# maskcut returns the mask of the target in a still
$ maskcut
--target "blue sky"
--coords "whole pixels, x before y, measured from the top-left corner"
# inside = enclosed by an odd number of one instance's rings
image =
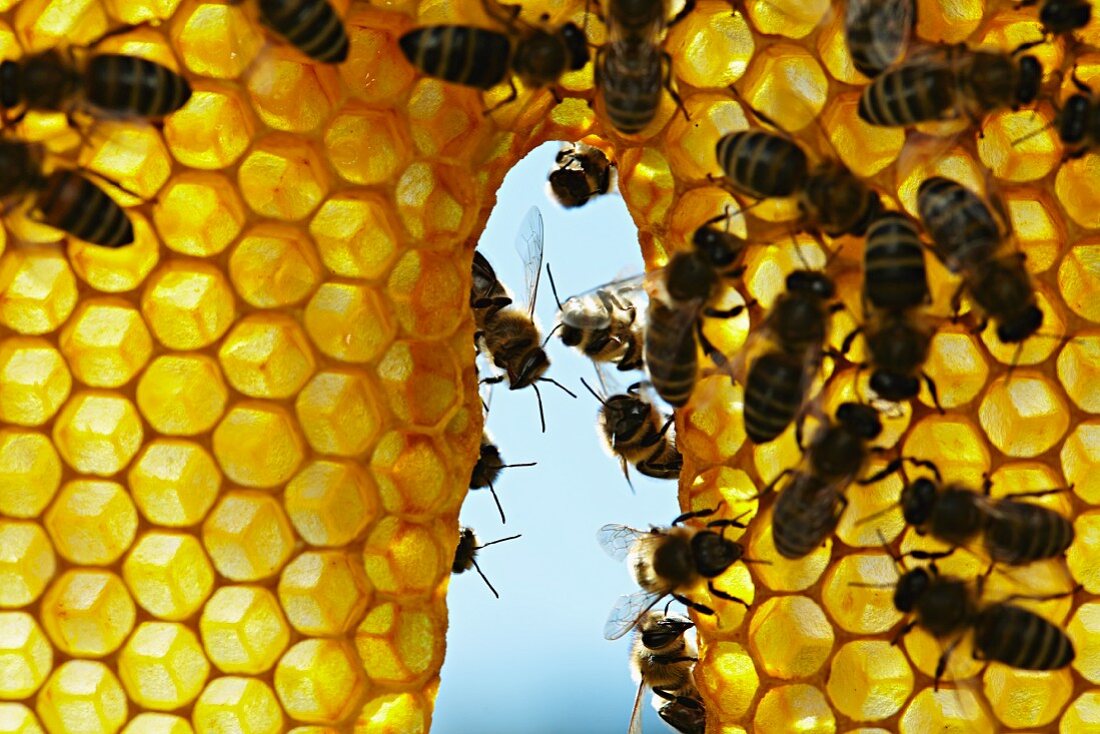
[[[632,472],[636,492],[633,496],[616,463],[605,451],[596,430],[597,403],[583,388],[578,379],[593,380],[592,363],[554,338],[547,349],[552,363],[549,374],[579,395],[575,401],[549,384],[542,387],[548,432],[541,435],[534,392],[496,389],[487,425],[507,463],[538,461],[538,467],[506,470],[495,486],[509,522],[503,527],[488,491],[471,492],[462,511],[462,523],[475,529],[483,543],[522,532],[523,538],[486,549],[477,559],[502,597],[497,600],[474,571],[452,579],[449,594],[450,630],[433,728],[434,734],[540,734],[625,732],[636,688],[628,669],[629,636],[612,643],[603,639],[603,625],[618,596],[636,590],[625,565],[606,556],[594,539],[598,528],[609,521],[640,527],[667,523],[678,513],[675,482],[652,480]],[[551,142],[535,150],[513,169],[505,181],[479,247],[512,292],[523,291],[523,266],[512,245],[529,207],[539,205],[546,223],[545,253],[563,299],[643,268],[635,228],[618,194],[601,197],[579,209],[564,210],[547,196],[545,182],[559,144]],[[556,306],[545,278],[540,286],[537,313],[545,334],[555,323]],[[646,702],[646,731],[669,731]]]

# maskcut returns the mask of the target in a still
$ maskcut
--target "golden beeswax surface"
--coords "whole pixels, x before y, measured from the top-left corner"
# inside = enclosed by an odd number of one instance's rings
[[[695,228],[736,201],[712,183],[716,139],[750,124],[728,85],[822,156],[835,156],[910,213],[919,181],[938,172],[1001,194],[1039,290],[1045,333],[1016,354],[993,339],[944,322],[927,365],[947,414],[935,413],[928,393],[888,420],[880,445],[935,461],[947,479],[978,483],[984,473],[1014,491],[1073,484],[1044,502],[1075,518],[1077,539],[1066,558],[990,581],[997,593],[1054,593],[1083,583],[1085,593],[1034,607],[1067,630],[1078,651],[1072,668],[1043,674],[975,664],[965,646],[954,655],[942,691],[931,687],[939,646],[922,631],[891,647],[898,622],[889,590],[856,585],[892,582],[895,574],[874,529],[858,519],[891,506],[901,482],[854,490],[836,538],[800,562],[783,561],[774,550],[766,508],[741,538],[750,557],[771,563],[733,567],[716,586],[753,602],[750,610],[698,593],[718,614],[699,618],[700,654],[696,675],[712,732],[1100,731],[1100,603],[1087,600],[1100,586],[1100,403],[1094,387],[1100,371],[1100,156],[1064,162],[1053,134],[1011,142],[1050,119],[1051,108],[989,116],[982,136],[932,137],[914,154],[900,130],[869,128],[855,115],[861,78],[843,45],[841,3],[797,0],[701,1],[666,38],[687,120],[666,97],[652,125],[627,139],[602,124],[590,66],[562,77],[562,101],[530,89],[489,117],[483,111],[505,97],[426,79],[405,62],[396,39],[418,23],[485,22],[480,3],[336,2],[350,36],[350,58],[338,68],[310,63],[257,22],[256,3],[215,0],[0,0],[0,58],[92,43],[111,27],[142,24],[100,46],[157,60],[187,75],[195,94],[160,126],[108,119],[75,134],[62,115],[30,114],[6,133],[47,145],[52,165],[79,166],[113,181],[135,225],[135,244],[113,251],[69,239],[11,209],[0,247],[0,734],[234,734],[425,733],[429,728],[447,629],[445,599],[461,504],[482,432],[468,304],[470,255],[506,171],[544,140],[601,139],[618,166],[621,194],[639,227],[642,251],[652,267],[687,245]],[[686,461],[679,492],[684,509],[758,510],[755,491],[800,456],[792,435],[755,449],[740,426],[741,387],[710,377],[677,424]],[[1039,34],[1033,11],[1000,2],[919,0],[919,38],[1010,49]],[[743,291],[767,307],[800,262],[786,237],[750,247]],[[796,246],[814,267],[829,262],[850,308],[858,306],[860,242],[841,239],[821,247],[799,235]],[[1100,61],[1059,38],[1037,50],[1051,80],[1076,63],[1081,80],[1100,82]],[[583,3],[525,2],[524,18],[584,24]],[[854,370],[831,375],[822,398],[827,411],[856,394]],[[877,525],[906,549],[933,546],[907,532],[896,510]],[[790,202],[767,202],[747,214],[761,222],[785,222],[797,214]],[[725,350],[738,349],[751,322],[744,316],[711,337]],[[956,280],[930,262],[937,308],[947,303]],[[976,574],[972,558],[943,561],[947,573]],[[836,347],[854,322],[838,314],[831,339]],[[1096,20],[1080,37],[1096,44]]]

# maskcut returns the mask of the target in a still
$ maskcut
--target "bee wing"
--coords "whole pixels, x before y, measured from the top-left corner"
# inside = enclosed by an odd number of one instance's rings
[[[597,534],[597,540],[603,550],[612,558],[619,561],[625,560],[636,544],[657,536],[649,531],[645,531],[618,524],[608,524],[600,528]]]
[[[533,316],[536,302],[539,280],[542,268],[544,237],[544,224],[541,212],[537,207],[531,207],[524,219],[515,242],[515,247],[525,267],[525,303],[529,316]]]
[[[608,300],[612,307],[626,309],[633,305],[637,311],[644,307],[645,292],[644,285],[648,274],[637,274],[615,280],[571,297],[563,303],[562,314],[562,322],[577,328],[606,328],[610,323],[610,316],[602,326],[593,324],[583,319],[582,314],[587,312],[579,307],[571,309],[566,307],[571,303],[578,304],[583,301],[592,300],[603,303],[604,298]]]
[[[642,703],[644,691],[646,684],[643,676],[639,683],[637,692],[633,706],[630,721],[628,728],[628,734],[642,734]]]
[[[639,590],[633,594],[620,597],[610,613],[604,628],[604,635],[606,640],[616,640],[622,637],[635,627],[639,619],[657,604],[666,594],[660,591],[653,591]]]
[[[896,61],[904,57],[916,18],[915,0],[848,0],[845,16],[845,29],[858,24],[866,23],[872,38],[871,45],[875,51],[872,55],[875,59]],[[876,71],[880,73],[887,68],[885,64]]]

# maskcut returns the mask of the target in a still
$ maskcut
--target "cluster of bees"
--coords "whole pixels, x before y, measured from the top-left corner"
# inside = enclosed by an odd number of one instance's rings
[[[110,30],[85,49],[62,52],[51,50],[0,63],[0,108],[5,126],[17,123],[29,112],[65,113],[72,127],[86,138],[85,126],[75,117],[79,113],[100,117],[143,119],[159,127],[166,116],[185,106],[192,94],[191,84],[181,74],[150,60],[130,55],[98,52],[94,48],[107,39],[134,31],[138,26],[127,25]],[[0,138],[0,198],[6,201],[32,199],[29,211],[31,218],[94,245],[115,248],[134,243],[134,228],[126,211],[91,178],[78,170],[61,168],[47,171],[44,149],[40,145],[10,138]],[[335,64],[346,60],[349,44],[345,26],[327,0],[256,0],[261,23],[315,61]],[[97,173],[97,177],[140,200],[142,196]]]
[[[1064,490],[1057,488],[993,499],[989,479],[980,488],[944,481],[936,465],[919,457],[897,455],[882,470],[865,477],[882,425],[879,407],[916,399],[923,383],[941,414],[935,382],[924,369],[936,328],[925,262],[927,250],[962,281],[951,302],[956,320],[967,297],[975,334],[991,325],[999,342],[1020,346],[1029,338],[1047,338],[1024,255],[1013,246],[1009,216],[993,191],[986,197],[948,176],[930,177],[919,186],[915,219],[891,209],[878,192],[835,158],[815,161],[808,150],[730,87],[757,124],[719,138],[714,154],[723,174],[710,182],[751,204],[792,196],[801,215],[793,226],[819,240],[848,236],[863,239],[862,317],[837,351],[826,345],[833,313],[844,309],[828,267],[796,269],[737,355],[722,353],[703,333],[706,320],[734,318],[758,304],[719,308],[724,293],[739,284],[746,250],[760,241],[730,233],[731,211],[704,223],[664,267],[643,276],[610,283],[578,296],[559,302],[558,337],[603,368],[647,373],[621,395],[583,385],[600,401],[600,427],[619,462],[651,477],[677,479],[682,465],[673,418],[656,407],[657,396],[674,409],[688,404],[702,375],[724,374],[744,386],[743,429],[753,445],[768,444],[793,426],[804,458],[761,489],[757,498],[772,502],[772,537],[782,558],[802,559],[831,537],[848,504],[844,491],[855,483],[869,486],[899,472],[905,482],[898,502],[907,525],[948,545],[950,551],[897,553],[882,539],[898,570],[892,603],[911,619],[896,634],[895,643],[917,626],[945,645],[935,673],[937,687],[958,641],[972,633],[974,657],[1032,671],[1065,668],[1076,654],[1066,632],[1014,601],[1055,598],[1018,595],[994,603],[982,599],[985,582],[992,572],[1063,555],[1075,537],[1067,517],[1025,499]],[[965,45],[911,47],[915,0],[847,0],[844,32],[855,68],[872,80],[863,90],[857,114],[867,124],[893,128],[961,119],[979,127],[986,113],[1030,105],[1044,96],[1041,64],[1028,50],[1056,35],[1069,37],[1092,19],[1086,0],[1033,0],[1044,36],[1007,53],[972,49]],[[630,727],[637,731],[643,690],[651,688],[661,717],[680,733],[705,732],[705,705],[693,681],[694,645],[684,634],[693,623],[656,606],[668,596],[701,615],[716,613],[690,595],[703,584],[713,598],[749,605],[714,586],[715,579],[746,555],[741,544],[724,536],[728,527],[744,528],[743,516],[716,520],[717,507],[682,514],[669,525],[640,530],[620,525],[602,527],[598,540],[611,556],[628,562],[641,590],[620,600],[604,628],[608,640],[634,632],[633,664],[640,683]],[[529,87],[549,87],[590,60],[584,30],[574,24],[531,24],[519,18],[519,8],[483,0],[487,13],[502,30],[444,24],[412,29],[399,42],[408,60],[426,75],[484,90],[507,82],[516,98],[515,76]],[[655,117],[665,91],[688,116],[670,82],[670,56],[660,47],[663,32],[691,12],[691,0],[675,18],[663,0],[608,0],[598,13],[609,38],[595,53],[596,109],[620,135],[637,134]],[[490,380],[519,389],[547,382],[548,358],[531,310],[542,265],[541,223],[536,210],[525,227],[529,308],[516,307],[483,254],[475,252],[471,298],[479,349],[502,373]],[[577,206],[610,189],[610,164],[600,149],[577,144],[564,147],[549,184],[563,206]],[[865,341],[871,400],[845,402],[829,417],[811,393],[826,357],[842,363],[859,336]],[[1094,93],[1073,74],[1076,92],[1060,106],[1052,123],[1071,157],[1100,146],[1100,106]],[[988,571],[975,580],[940,572],[935,562],[963,548],[989,561]],[[470,488],[491,486],[503,463],[487,437]],[[478,541],[466,530],[454,571],[467,569]],[[812,415],[820,424],[806,442],[802,423]],[[905,558],[928,563],[907,569]]]

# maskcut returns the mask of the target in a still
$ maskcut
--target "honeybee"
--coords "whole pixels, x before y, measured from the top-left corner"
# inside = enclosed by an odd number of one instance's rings
[[[640,302],[645,294],[637,277],[610,283],[583,294],[569,298],[563,303],[558,296],[549,264],[546,269],[559,310],[559,323],[554,329],[565,346],[575,347],[595,362],[614,363],[620,371],[638,370],[644,366],[644,316],[639,316]]]
[[[560,205],[566,208],[581,207],[597,196],[607,194],[613,184],[612,164],[601,149],[577,141],[577,143],[563,143],[555,159],[555,166],[550,172],[548,181],[551,194]]]
[[[725,357],[703,334],[701,317],[716,318],[734,318],[747,308],[743,305],[721,310],[710,305],[722,294],[724,285],[739,277],[744,269],[739,265],[748,242],[712,225],[729,218],[727,213],[706,222],[693,233],[692,249],[675,253],[664,268],[649,275],[646,280],[650,295],[646,318],[644,360],[652,384],[659,396],[675,408],[685,405],[690,398],[698,378],[697,342],[708,357],[720,364],[726,363]]]
[[[502,524],[506,524],[505,514],[495,491],[494,482],[504,469],[536,466],[535,462],[515,464],[505,464],[498,447],[492,441],[487,432],[483,432],[478,459],[473,468],[469,485],[469,490],[476,490],[486,488],[490,490],[500,516]]]
[[[1025,266],[1025,255],[1020,252],[1001,252],[1004,238],[992,212],[978,196],[957,182],[941,177],[932,177],[923,182],[918,190],[918,210],[927,232],[934,242],[933,251],[951,271],[962,274],[963,282],[953,301],[957,313],[963,289],[967,290],[988,319],[997,321],[996,334],[1002,343],[1018,343],[1035,334],[1042,324],[1043,315],[1036,303],[1035,292]]]
[[[637,625],[644,615],[666,596],[670,595],[677,601],[702,614],[715,614],[714,610],[685,596],[698,582],[705,581],[712,596],[748,606],[744,601],[716,588],[713,581],[735,562],[743,559],[743,546],[724,537],[724,527],[747,527],[737,518],[711,521],[704,527],[680,526],[686,520],[711,516],[717,512],[717,508],[684,513],[674,519],[670,527],[652,527],[646,531],[615,524],[604,525],[597,535],[602,548],[615,560],[628,560],[633,575],[641,590],[631,595],[621,597],[609,616],[604,629],[605,638],[611,640],[619,639]],[[715,527],[723,530],[715,533]]]
[[[743,417],[747,437],[755,444],[768,443],[781,435],[796,417],[804,404],[812,377],[820,362],[827,331],[828,315],[840,305],[828,303],[835,297],[835,284],[825,273],[807,269],[792,271],[786,278],[786,292],[779,296],[766,318],[758,335],[771,338],[772,346],[751,362],[745,381]]]
[[[653,404],[639,395],[640,383],[636,383],[628,388],[626,393],[603,397],[582,379],[582,384],[601,404],[599,426],[609,450],[618,458],[625,478],[632,487],[628,471],[628,463],[633,465],[640,474],[659,479],[679,479],[683,460],[676,443],[674,429],[674,417],[663,417]]]
[[[795,196],[802,216],[802,226],[808,229],[820,229],[832,238],[847,234],[861,236],[865,233],[868,225],[881,210],[881,201],[877,193],[865,184],[840,162],[833,160],[822,161],[811,170],[807,156],[801,147],[788,136],[760,129],[752,129],[723,135],[716,144],[716,157],[725,174],[724,185],[735,193],[758,199]],[[758,118],[774,125],[766,116],[756,111]]]
[[[706,734],[706,708],[701,698],[680,694],[676,700],[662,702],[657,709],[659,717],[671,727],[682,734]],[[658,706],[657,699],[653,705]]]
[[[845,10],[844,34],[855,69],[872,79],[893,64],[905,54],[916,18],[915,0],[848,0]]]
[[[695,692],[692,673],[697,654],[694,643],[685,636],[685,632],[695,626],[688,618],[650,610],[639,620],[635,629],[631,655],[632,678],[639,683],[628,729],[629,734],[640,734],[642,730],[641,721],[641,706],[645,688],[649,687],[657,697],[664,701],[679,702],[682,696],[680,691]],[[683,696],[687,706],[695,705],[695,699],[689,696]]]
[[[867,123],[880,126],[901,126],[966,117],[977,123],[983,115],[1003,107],[1017,108],[1033,102],[1038,95],[1043,73],[1042,67],[1035,55],[1018,55],[1036,43],[1022,45],[1011,53],[971,50],[964,44],[941,47],[910,59],[883,72],[863,89],[857,114]]]
[[[930,350],[933,328],[914,311],[918,307],[931,301],[922,246],[916,226],[905,216],[891,211],[879,216],[869,227],[864,252],[863,302],[866,322],[846,337],[840,352],[846,353],[857,333],[863,333],[870,353],[871,374],[870,387],[881,398],[893,402],[915,398],[919,392],[920,378],[926,383],[935,405],[939,407],[938,393],[934,381],[922,368]]]
[[[498,107],[515,100],[519,94],[511,74],[517,75],[527,87],[541,87],[553,84],[565,73],[583,68],[590,59],[586,36],[580,27],[571,22],[555,28],[544,26],[532,25],[518,18],[519,6],[505,6],[494,0],[481,0],[487,15],[504,26],[504,32],[469,26],[455,25],[426,26],[406,32],[399,40],[400,48],[409,62],[424,74],[446,81],[483,90],[487,90],[507,80],[511,88],[510,94]]]
[[[783,479],[790,477],[775,502],[772,523],[774,545],[780,556],[791,559],[802,558],[816,549],[832,534],[848,503],[843,492],[863,470],[869,456],[869,443],[878,437],[883,429],[878,413],[872,406],[847,401],[836,410],[836,421],[827,423],[816,432],[807,450],[806,469],[785,469],[760,494],[766,494],[774,490]],[[858,482],[862,484],[870,484],[878,481],[898,467],[891,465],[874,475]]]
[[[342,20],[327,0],[257,0],[261,23],[310,58],[323,63],[342,64],[348,56],[349,42],[346,29]],[[241,4],[245,0],[228,0],[231,5]]]
[[[936,690],[945,671],[950,654],[966,632],[972,630],[974,634],[973,656],[978,660],[998,662],[1023,670],[1054,670],[1063,668],[1071,663],[1075,656],[1073,644],[1064,632],[1041,616],[1007,602],[1012,599],[1046,600],[1073,595],[1075,591],[1045,596],[1016,596],[1002,602],[981,605],[969,582],[939,573],[933,560],[932,565],[907,571],[898,579],[893,599],[896,610],[913,615],[913,619],[901,628],[895,638],[895,644],[915,626],[919,626],[939,640],[955,638],[938,659],[934,681]],[[946,554],[923,554],[933,559]]]
[[[607,20],[609,41],[598,50],[595,62],[595,83],[603,98],[605,112],[613,127],[624,135],[638,134],[654,119],[659,109],[662,89],[667,90],[679,109],[687,115],[681,99],[671,85],[671,57],[657,45],[666,26],[667,4],[664,0],[610,0]],[[689,3],[673,23],[686,16],[694,3]]]
[[[84,105],[109,114],[158,119],[179,109],[191,98],[192,90],[187,79],[163,65],[141,57],[109,53],[94,53],[85,61],[78,61],[71,51],[67,57],[54,49],[17,60],[7,60],[0,63],[0,105],[7,111],[21,106],[26,110],[69,112]]]
[[[981,535],[984,547],[992,562],[1010,565],[1021,565],[1061,555],[1073,541],[1075,534],[1072,523],[1060,514],[1046,507],[1021,501],[1023,497],[1043,496],[1061,490],[1051,490],[1023,493],[999,499],[989,498],[991,483],[987,478],[981,494],[958,483],[944,484],[937,468],[929,462],[919,462],[933,471],[936,479],[921,477],[907,484],[902,492],[900,502],[905,520],[921,535],[928,534],[952,546],[968,545]]]
[[[542,429],[545,433],[545,418],[537,382],[550,382],[574,398],[575,394],[554,380],[544,376],[550,363],[542,345],[542,337],[534,319],[539,277],[542,266],[544,229],[541,212],[533,206],[526,216],[516,243],[525,264],[527,307],[526,311],[509,307],[512,301],[487,260],[475,251],[472,276],[471,301],[476,328],[475,342],[482,344],[493,362],[504,374],[482,380],[486,384],[498,383],[507,379],[510,391],[532,386],[537,396]]]
[[[30,214],[32,219],[65,232],[73,237],[101,246],[114,248],[130,244],[134,241],[134,231],[131,221],[123,208],[97,185],[77,171],[59,168],[47,174],[43,170],[43,152],[40,146],[17,141],[0,139],[0,199],[34,196],[34,202]]]
[[[499,599],[499,594],[495,589],[481,570],[476,560],[476,556],[480,550],[493,545],[523,537],[520,535],[516,535],[481,544],[473,530],[467,527],[460,528],[459,540],[452,566],[452,574],[461,574],[472,568],[476,570],[495,597]]]

